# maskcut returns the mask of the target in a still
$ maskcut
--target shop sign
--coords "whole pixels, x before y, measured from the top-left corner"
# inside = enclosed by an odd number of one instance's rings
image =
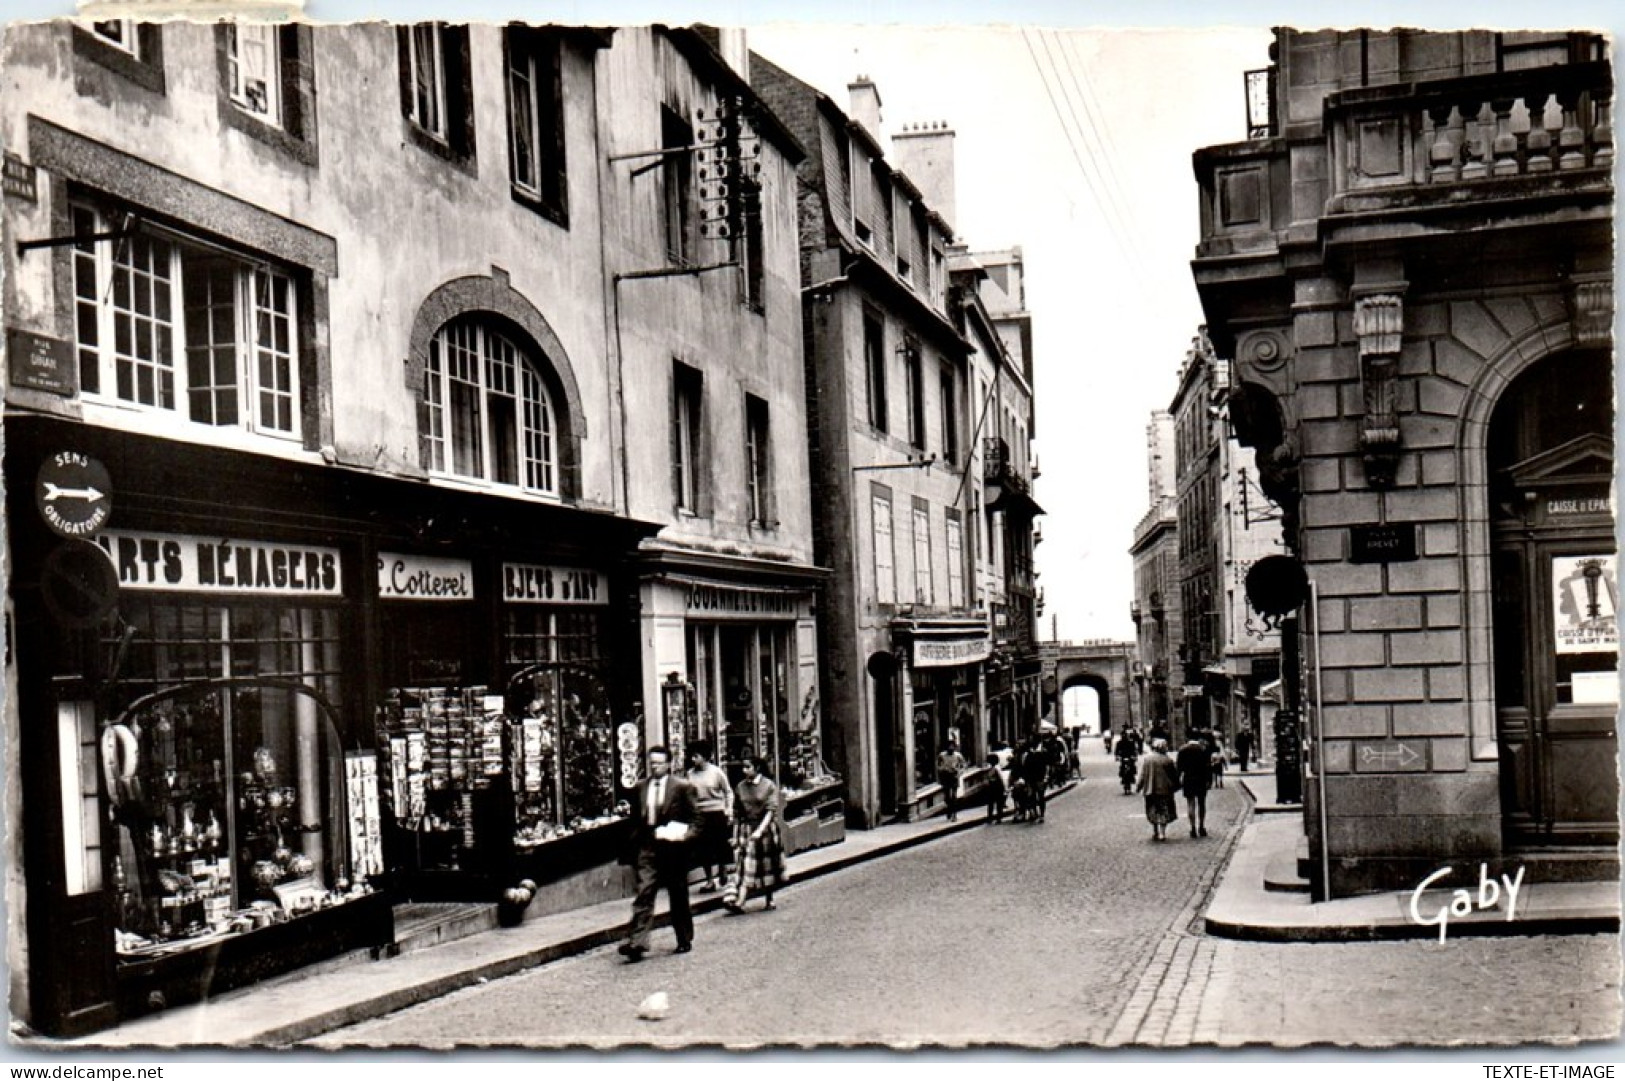
[[[433,601],[457,601],[472,600],[474,596],[472,565],[469,561],[380,552],[377,565],[378,589],[380,599],[403,599]]]
[[[1613,555],[1581,556],[1553,556],[1552,569],[1555,651],[1560,654],[1606,653],[1618,650],[1617,605],[1617,557]]]
[[[974,639],[940,640],[918,639],[913,642],[914,668],[957,666],[975,663],[987,659],[991,654],[991,642],[987,637]]]
[[[688,615],[796,616],[805,593],[790,590],[746,589],[690,582],[687,587],[686,610]]]
[[[339,597],[343,595],[340,555],[336,548],[290,545],[217,537],[109,530],[99,533],[93,540],[113,563],[121,589],[314,597]]]
[[[111,512],[112,485],[108,471],[100,461],[76,451],[60,451],[47,458],[39,469],[36,487],[36,504],[47,525],[58,534],[69,539],[89,537],[103,526]]]
[[[587,569],[533,564],[504,563],[502,568],[503,600],[510,603],[528,603],[562,605],[607,605],[609,601],[607,579],[601,572]]]
[[[1202,685],[1183,685],[1182,688],[1183,697],[1187,699],[1197,699],[1203,697],[1204,691]]]
[[[26,331],[13,329],[7,332],[8,371],[13,385],[69,397],[77,393],[72,348],[66,340],[34,334]]]

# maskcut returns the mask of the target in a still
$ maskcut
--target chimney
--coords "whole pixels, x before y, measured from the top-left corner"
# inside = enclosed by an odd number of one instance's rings
[[[928,207],[937,212],[954,229],[956,214],[955,175],[955,132],[946,122],[938,121],[904,126],[891,140],[893,162],[920,190]]]
[[[849,117],[862,125],[875,140],[879,141],[882,135],[881,122],[881,100],[877,87],[867,75],[860,75],[848,85],[850,101]]]

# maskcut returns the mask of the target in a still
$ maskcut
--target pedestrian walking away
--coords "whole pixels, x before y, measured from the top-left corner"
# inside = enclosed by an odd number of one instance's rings
[[[947,822],[957,821],[958,794],[961,776],[967,765],[966,759],[959,751],[956,743],[950,740],[937,758],[937,779],[943,791],[947,814]]]
[[[682,778],[672,775],[670,752],[660,745],[649,749],[647,756],[649,775],[636,785],[630,859],[635,871],[636,892],[626,940],[618,949],[630,964],[641,961],[649,949],[655,902],[659,889],[667,892],[678,954],[692,950],[693,924],[689,903],[687,878],[690,867],[689,845],[698,819],[692,787]]]
[[[1210,745],[1210,760],[1213,779],[1212,788],[1223,788],[1228,761],[1228,751],[1222,736],[1215,730],[1212,734],[1213,738]]]
[[[1178,818],[1175,797],[1179,789],[1179,776],[1176,764],[1167,754],[1168,745],[1166,740],[1154,739],[1151,744],[1151,750],[1141,758],[1137,789],[1144,795],[1147,818],[1153,828],[1153,839],[1159,841],[1166,840],[1167,826]]]
[[[1033,803],[1027,820],[1031,822],[1042,822],[1046,820],[1047,804],[1047,788],[1052,766],[1051,759],[1038,735],[1034,734],[1024,744],[1021,751],[1017,772],[1028,788]]]
[[[1007,806],[1007,786],[1000,768],[1000,758],[998,754],[989,754],[986,761],[988,769],[988,780],[984,789],[987,813],[986,822],[992,824],[1001,822]]]
[[[1253,746],[1253,735],[1250,727],[1244,727],[1236,734],[1235,745],[1241,771],[1246,771],[1249,767],[1250,756]]]
[[[1191,837],[1207,836],[1205,825],[1205,808],[1206,796],[1212,782],[1212,751],[1207,741],[1201,738],[1199,733],[1193,733],[1188,742],[1180,748],[1175,761],[1181,790],[1186,800]]]
[[[706,891],[717,890],[732,861],[731,819],[733,792],[726,773],[711,760],[712,748],[709,741],[697,740],[688,746],[689,769],[684,777],[694,790],[695,807],[699,815],[698,831],[692,846],[694,862],[702,868],[705,877],[701,888]]]
[[[732,915],[743,914],[745,901],[753,893],[763,894],[763,911],[774,910],[773,893],[787,878],[783,844],[781,799],[778,787],[767,774],[767,764],[761,757],[752,757],[743,764],[744,775],[735,792],[735,847],[734,874],[724,894],[724,905]]]

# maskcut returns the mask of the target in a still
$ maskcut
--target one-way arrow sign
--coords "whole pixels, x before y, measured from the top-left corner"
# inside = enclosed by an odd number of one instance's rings
[[[36,491],[36,503],[43,519],[51,529],[63,537],[80,540],[94,535],[106,522],[111,512],[111,480],[105,467],[97,460],[77,451],[60,451],[48,457],[40,466]]]

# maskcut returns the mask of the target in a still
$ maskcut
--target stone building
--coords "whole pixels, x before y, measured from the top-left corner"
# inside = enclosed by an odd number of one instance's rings
[[[973,346],[970,358],[972,393],[965,407],[972,432],[972,474],[983,480],[970,494],[976,527],[975,560],[976,604],[988,611],[994,651],[988,667],[986,727],[989,739],[1014,745],[1033,731],[1045,710],[1058,709],[1053,688],[1046,693],[1038,647],[1041,600],[1034,550],[1041,539],[1034,522],[1042,512],[1033,495],[1039,468],[1030,447],[1035,428],[1031,315],[1025,307],[1024,264],[1020,248],[974,253],[955,248],[948,257],[953,286],[950,295],[962,332]],[[921,143],[921,135],[905,131],[898,138],[910,137],[909,145]]]
[[[1184,639],[1179,572],[1178,519],[1174,485],[1174,419],[1167,411],[1154,411],[1147,425],[1148,509],[1136,526],[1130,551],[1134,567],[1134,599],[1131,604],[1131,617],[1136,627],[1137,666],[1134,671],[1134,683],[1141,707],[1139,715],[1148,722],[1170,719],[1183,680],[1179,663]]]
[[[987,678],[993,647],[988,618],[975,593],[979,445],[973,440],[970,325],[962,331],[946,253],[952,241],[952,130],[929,128],[913,146],[930,166],[919,179],[893,165],[885,155],[878,88],[863,76],[849,86],[849,110],[757,55],[751,57],[752,84],[807,151],[799,187],[807,403],[815,506],[846,509],[821,516],[815,525],[815,561],[832,571],[820,616],[827,741],[834,769],[846,779],[848,821],[864,828],[935,813],[946,802],[934,769],[938,753],[953,740],[974,764],[986,754]]]
[[[1601,36],[1585,33],[1276,31],[1270,70],[1249,77],[1257,110],[1248,140],[1196,152],[1202,228],[1193,268],[1216,353],[1235,362],[1230,409],[1240,438],[1258,451],[1259,482],[1282,507],[1286,540],[1307,575],[1301,612],[1302,694],[1308,739],[1305,821],[1320,896],[1412,886],[1441,865],[1477,862],[1543,879],[1617,876],[1617,564],[1613,506],[1613,138],[1611,65]]]
[[[763,753],[791,787],[819,775],[811,523],[801,369],[795,144],[719,53],[731,43],[680,29],[140,23],[116,20],[8,25],[4,38],[5,258],[6,615],[7,935],[13,1015],[48,1033],[73,1033],[393,937],[392,903],[419,898],[490,903],[525,878],[538,883],[532,913],[619,895],[624,801],[649,742],[715,736],[730,754]],[[719,198],[700,171],[719,155],[751,165],[743,199]],[[722,720],[701,711],[733,673],[750,695]]]

